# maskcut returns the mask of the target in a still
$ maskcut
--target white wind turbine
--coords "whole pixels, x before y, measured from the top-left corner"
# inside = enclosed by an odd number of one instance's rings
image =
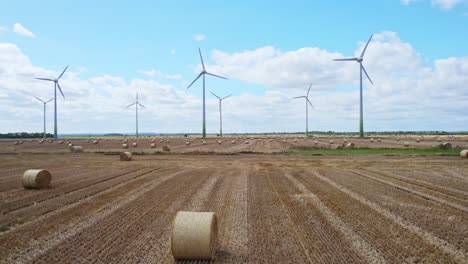
[[[222,137],[222,100],[223,100],[233,95],[231,94],[229,95],[222,98],[221,98],[212,92],[211,91],[209,92],[213,94],[213,95],[219,99],[219,104],[220,120],[220,137]]]
[[[300,96],[292,98],[294,99],[305,98],[306,112],[306,130],[305,135],[308,136],[308,105],[310,104],[312,108],[314,108],[315,109],[311,102],[310,101],[308,97],[309,97],[310,89],[311,91],[312,84],[310,84],[307,94],[304,96]]]
[[[43,100],[35,96],[34,96],[35,98],[43,103],[43,109],[44,113],[43,122],[44,135],[43,136],[45,140],[46,137],[46,104],[51,101],[53,100],[53,98],[47,101],[43,101]]]

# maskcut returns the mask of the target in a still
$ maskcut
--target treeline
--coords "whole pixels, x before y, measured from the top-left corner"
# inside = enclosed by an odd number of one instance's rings
[[[17,138],[43,138],[43,133],[36,132],[36,133],[18,132],[16,133],[8,133],[4,134],[0,133],[0,138],[14,139]],[[53,135],[49,133],[47,133],[46,136],[48,138],[53,138]]]

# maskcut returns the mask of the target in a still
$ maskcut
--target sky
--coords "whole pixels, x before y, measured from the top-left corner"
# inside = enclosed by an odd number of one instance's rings
[[[206,83],[207,133],[219,132],[218,100],[209,91],[222,97],[231,94],[223,103],[223,133],[264,132],[297,132],[305,130],[305,100],[292,97],[305,95],[311,83],[310,99],[315,109],[309,108],[309,130],[357,132],[359,127],[359,65],[355,62],[336,62],[332,59],[358,56],[369,38],[373,34],[365,55],[363,64],[374,84],[364,78],[364,131],[468,131],[468,0],[298,1],[198,1],[21,1],[1,0],[0,5],[0,132],[42,132],[43,106],[34,96],[47,100],[54,97],[53,83],[34,79],[35,77],[56,78],[68,64],[68,69],[60,81],[65,97],[58,97],[58,134],[83,133],[135,133],[135,108],[127,108],[139,93],[140,103],[147,107],[139,112],[140,132],[171,133],[202,133],[202,81],[186,89],[202,69],[197,48],[201,48],[207,71],[229,78],[225,80],[207,76]],[[53,133],[53,101],[47,105],[47,131]]]

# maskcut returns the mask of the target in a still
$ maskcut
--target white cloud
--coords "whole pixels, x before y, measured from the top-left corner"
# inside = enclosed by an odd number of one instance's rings
[[[15,23],[13,26],[13,32],[14,32],[20,35],[28,37],[35,37],[34,33],[29,30],[23,26],[19,23]]]
[[[285,51],[270,46],[233,53],[214,51],[210,54],[214,65],[208,65],[210,72],[240,79],[245,82],[277,87],[260,94],[237,93],[223,102],[223,129],[226,133],[233,132],[304,131],[304,103],[290,98],[304,94],[310,81],[316,84],[310,98],[316,109],[309,112],[311,130],[357,131],[359,118],[358,83],[358,65],[353,62],[333,62],[331,59],[354,55],[329,51],[316,47],[305,47],[297,50]],[[438,59],[429,64],[415,48],[391,31],[376,34],[367,51],[364,64],[374,81],[374,87],[364,81],[364,114],[366,131],[379,130],[468,130],[468,89],[468,57],[454,57]],[[154,80],[135,79],[127,80],[119,76],[103,75],[86,78],[81,77],[82,68],[71,68],[60,82],[67,99],[58,101],[59,133],[134,132],[134,111],[125,107],[135,100],[135,92],[139,92],[141,101],[147,108],[140,112],[140,131],[161,132],[201,132],[202,102],[197,89],[188,91]],[[42,131],[42,105],[33,99],[32,95],[50,98],[53,94],[53,84],[34,80],[34,77],[54,77],[60,73],[62,65],[52,70],[33,65],[29,59],[15,44],[0,42],[0,132],[25,131]],[[218,101],[207,95],[207,128],[210,133],[218,132]],[[52,127],[53,107],[48,107],[48,132]],[[354,54],[359,54],[366,40],[364,35],[362,42],[357,43]],[[154,74],[159,74],[159,70],[148,70]]]
[[[194,37],[194,39],[198,42],[202,41],[207,37],[203,34],[195,34]]]
[[[177,51],[174,47],[172,50],[171,48],[171,55],[175,55]]]
[[[0,33],[8,31],[8,29],[6,27],[0,26]]]
[[[438,8],[445,10],[449,10],[454,8],[458,5],[464,4],[468,3],[468,0],[431,0],[432,5]],[[415,2],[420,2],[424,0],[400,0],[400,2],[404,5],[408,5]]]
[[[179,74],[172,74],[174,75],[162,73],[160,70],[152,69],[150,70],[139,70],[138,72],[148,76],[151,77],[159,77],[165,79],[174,80],[178,80],[182,79],[182,76]]]

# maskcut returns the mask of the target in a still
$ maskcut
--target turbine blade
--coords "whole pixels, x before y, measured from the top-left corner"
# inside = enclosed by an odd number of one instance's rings
[[[342,59],[335,59],[332,61],[357,61],[357,58],[344,58]]]
[[[361,65],[361,68],[364,72],[367,77],[372,85],[373,85],[373,83],[365,69],[361,63],[360,67]]]
[[[203,59],[201,52],[201,50],[202,49],[198,48],[199,49],[199,53],[202,65],[204,71],[205,71],[205,67]]]
[[[370,37],[363,50],[360,57],[362,58],[364,55],[369,43],[370,43],[371,40],[373,36],[373,33]]]
[[[57,81],[57,85],[59,89],[59,90],[65,100],[65,97],[60,86],[58,82]]]
[[[188,89],[202,76],[203,72],[199,74],[196,78],[186,89]]]
[[[44,101],[39,98],[35,96],[34,96],[36,99],[44,103]]]
[[[313,109],[315,109],[315,108],[308,98],[306,98],[307,102],[310,104]]]
[[[35,79],[49,81],[55,81],[53,79],[45,78],[35,78]]]
[[[216,77],[223,79],[226,79],[227,81],[227,78],[217,75],[207,72],[206,73],[206,74]]]
[[[60,79],[63,75],[67,69],[68,68],[68,64],[63,71],[59,76],[57,79]]]
[[[291,98],[293,99],[304,98],[307,98],[304,96],[300,96],[296,97]]]
[[[223,100],[233,95],[231,94],[227,96],[226,96],[220,100]]]
[[[53,98],[47,101],[45,102],[47,103],[55,99]]]
[[[209,92],[212,94],[216,97],[221,100],[222,99],[211,91]]]
[[[312,85],[311,83],[306,96],[307,98],[309,95],[310,90],[311,90]]]
[[[137,102],[133,103],[127,106],[127,108],[128,108],[136,104],[136,103]]]
[[[145,106],[138,102],[138,105],[142,106],[143,108],[147,108]]]

